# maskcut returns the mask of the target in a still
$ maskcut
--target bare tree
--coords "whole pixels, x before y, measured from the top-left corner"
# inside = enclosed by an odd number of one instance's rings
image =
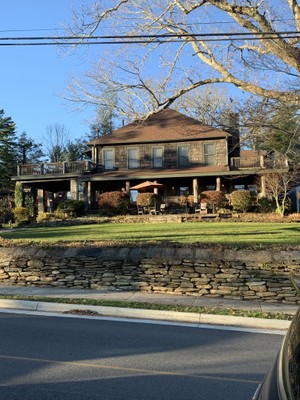
[[[201,91],[195,90],[179,98],[174,105],[174,108],[195,118],[204,124],[220,128],[228,128],[228,121],[233,113],[238,113],[242,112],[242,105],[238,103],[238,101],[233,102],[228,93],[224,88],[215,87],[213,91],[211,87],[204,87]]]
[[[276,204],[276,212],[282,216],[284,215],[289,206],[288,201],[288,191],[294,187],[300,182],[299,177],[299,172],[297,168],[291,168],[288,170],[285,168],[281,168],[281,170],[271,173],[265,175],[265,183],[266,191],[267,195],[272,197]]]
[[[233,85],[244,92],[258,96],[299,106],[300,100],[299,80],[300,64],[300,7],[297,0],[281,0],[277,2],[270,0],[243,0],[236,2],[225,0],[106,0],[94,2],[92,6],[84,8],[76,16],[70,32],[78,37],[78,44],[96,35],[112,36],[104,41],[113,43],[100,62],[87,74],[86,79],[79,80],[74,78],[69,88],[69,99],[75,102],[82,102],[86,104],[107,104],[107,99],[118,92],[118,111],[124,116],[149,113],[168,107],[181,97],[194,90],[208,85],[223,84]]]
[[[64,161],[66,154],[66,149],[69,142],[69,133],[64,125],[58,123],[54,123],[56,124],[47,126],[46,130],[46,134],[43,138],[43,143],[45,150],[46,155],[48,156],[51,162],[57,162]]]

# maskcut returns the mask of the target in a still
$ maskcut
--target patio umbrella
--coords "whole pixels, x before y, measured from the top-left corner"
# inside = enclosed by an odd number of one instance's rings
[[[149,190],[157,188],[161,188],[165,186],[164,185],[159,183],[148,181],[146,181],[131,187],[130,190]]]

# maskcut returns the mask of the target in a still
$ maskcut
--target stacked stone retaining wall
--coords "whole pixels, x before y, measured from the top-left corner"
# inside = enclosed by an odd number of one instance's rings
[[[300,251],[289,251],[237,250],[221,248],[215,249],[183,247],[179,248],[154,246],[150,248],[102,247],[61,248],[57,247],[46,249],[32,247],[0,248],[0,283],[10,285],[47,286],[78,289],[83,288],[115,290],[130,290],[203,296],[218,297],[299,304],[299,299],[289,279],[290,271],[300,271]]]

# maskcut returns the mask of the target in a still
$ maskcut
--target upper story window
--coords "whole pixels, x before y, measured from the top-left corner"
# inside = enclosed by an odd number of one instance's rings
[[[155,168],[162,168],[163,166],[163,150],[164,150],[162,146],[154,146],[156,147],[152,147],[152,167]]]
[[[206,165],[216,165],[216,150],[215,143],[204,143],[203,146],[203,153],[204,157],[203,157],[205,166]]]
[[[131,169],[136,169],[140,167],[140,163],[139,150],[138,148],[128,148],[127,150],[128,168]]]
[[[104,169],[107,170],[111,170],[115,168],[115,154],[114,149],[104,149],[103,151]]]
[[[178,166],[181,167],[187,167],[190,165],[189,156],[189,146],[185,145],[179,145],[178,148]]]

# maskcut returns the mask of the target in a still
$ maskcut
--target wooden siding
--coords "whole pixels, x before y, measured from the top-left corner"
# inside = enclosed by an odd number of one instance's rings
[[[216,166],[224,166],[228,164],[227,155],[226,153],[227,149],[226,139],[225,139],[198,141],[172,142],[168,143],[161,143],[160,146],[164,148],[163,161],[163,168],[167,169],[178,168],[178,163],[177,159],[178,155],[178,146],[184,145],[189,147],[189,152],[190,166],[199,166],[204,165],[203,144],[206,143],[214,143],[216,152]],[[127,153],[128,148],[139,148],[140,162],[140,169],[149,169],[153,168],[152,163],[152,148],[158,145],[155,143],[145,143],[141,144],[124,145],[108,146],[104,146],[98,149],[98,156],[99,164],[104,165],[103,153],[103,149],[108,148],[113,148],[115,151],[115,168],[123,170],[128,168]]]

